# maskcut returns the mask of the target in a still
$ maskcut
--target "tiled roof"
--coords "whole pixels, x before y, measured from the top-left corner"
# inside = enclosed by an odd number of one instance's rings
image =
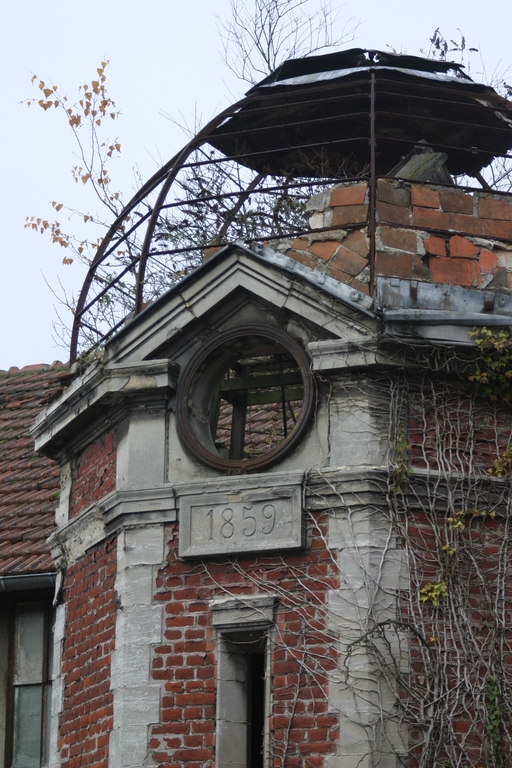
[[[69,377],[69,371],[61,362],[55,362],[51,366],[36,365],[0,372],[0,575],[13,575],[23,573],[40,573],[54,570],[46,540],[54,528],[54,512],[58,501],[59,489],[59,466],[53,461],[34,453],[34,443],[29,431],[38,413],[61,392]]]

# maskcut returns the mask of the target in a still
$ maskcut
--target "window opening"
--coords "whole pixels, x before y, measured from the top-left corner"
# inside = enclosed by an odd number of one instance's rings
[[[219,768],[265,768],[265,724],[267,712],[266,633],[261,630],[224,633],[221,637],[221,649],[219,660],[217,724],[217,764]]]
[[[203,346],[190,362],[180,380],[177,399],[178,429],[183,440],[200,459],[220,469],[258,469],[267,466],[282,457],[297,444],[311,417],[314,404],[314,384],[310,369],[310,361],[298,343],[283,332],[263,326],[251,326],[224,332]]]
[[[51,708],[52,648],[52,631],[51,610],[48,604],[43,602],[21,602],[16,605],[14,620],[13,675],[12,680],[12,768],[39,768],[49,763],[49,743]]]
[[[248,720],[248,748],[249,755],[248,768],[264,768],[264,731],[266,698],[265,693],[265,654],[257,651],[249,656],[248,674],[249,680],[248,686],[250,690],[249,697],[250,710]]]

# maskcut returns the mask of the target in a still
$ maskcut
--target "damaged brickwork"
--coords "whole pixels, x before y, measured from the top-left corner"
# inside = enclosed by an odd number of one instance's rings
[[[376,275],[487,289],[512,288],[512,196],[483,191],[466,192],[456,188],[390,179],[377,179]],[[368,234],[369,195],[367,182],[340,186],[315,196],[306,204],[311,232],[294,240],[276,243],[277,250],[315,270],[324,272],[368,295],[370,246]]]
[[[89,550],[81,560],[67,569],[63,600],[66,606],[67,622],[62,654],[63,702],[60,720],[58,748],[60,753],[62,768],[75,768],[86,765],[107,768],[109,764],[109,741],[113,723],[113,696],[110,683],[111,671],[111,656],[115,646],[116,604],[114,585],[116,574],[116,538],[114,537]]]
[[[77,517],[83,510],[101,499],[116,488],[116,481],[117,437],[115,431],[110,431],[88,446],[73,463],[72,474],[72,502],[70,506],[70,518]]]
[[[165,609],[164,643],[155,648],[152,676],[164,684],[160,725],[152,727],[150,747],[154,762],[167,766],[184,766],[198,768],[215,761],[216,669],[216,637],[208,604],[215,598],[229,595],[242,598],[258,594],[277,595],[277,611],[271,633],[270,659],[271,695],[269,722],[273,765],[322,767],[327,756],[337,754],[338,718],[330,710],[328,698],[328,678],[337,665],[334,637],[327,624],[327,593],[338,585],[339,572],[326,545],[326,517],[317,513],[309,526],[309,545],[307,553],[282,557],[254,557],[186,563],[177,558],[178,526],[169,527],[167,564],[158,574],[156,600],[163,602]]]

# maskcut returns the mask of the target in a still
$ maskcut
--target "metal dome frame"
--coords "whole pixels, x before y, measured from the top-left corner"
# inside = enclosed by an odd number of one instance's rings
[[[512,104],[491,89],[467,78],[458,64],[358,49],[288,62],[211,120],[136,193],[110,227],[88,269],[74,313],[70,349],[71,364],[79,358],[82,332],[93,333],[97,338],[93,346],[102,344],[144,307],[148,265],[152,260],[164,270],[170,268],[157,257],[191,258],[213,246],[217,248],[237,239],[236,219],[257,195],[298,196],[303,202],[311,193],[341,182],[369,181],[371,214],[369,228],[371,272],[375,251],[376,176],[386,176],[399,159],[423,139],[437,152],[446,153],[448,169],[459,174],[478,175],[480,170],[497,157],[512,158]],[[155,241],[167,210],[230,203],[223,223],[211,241],[179,248],[155,248]],[[167,203],[180,173],[201,173],[204,166],[240,169],[238,188]],[[306,223],[301,227],[296,222],[286,231],[261,227],[251,241],[269,241],[296,237],[309,231]],[[101,302],[113,304],[121,294],[125,313],[105,328],[94,327],[94,312],[101,316]],[[116,275],[100,272],[113,267],[107,260],[127,247],[123,257],[115,265]],[[204,159],[192,159],[197,152],[203,152]],[[162,292],[176,281],[175,273]],[[126,289],[127,278],[133,279],[133,287]]]

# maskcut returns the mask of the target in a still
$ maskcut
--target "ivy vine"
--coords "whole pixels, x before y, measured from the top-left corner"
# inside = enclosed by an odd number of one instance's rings
[[[510,327],[495,332],[485,327],[472,329],[469,333],[478,346],[476,371],[468,377],[476,386],[480,395],[492,401],[500,399],[512,405],[512,331]]]

